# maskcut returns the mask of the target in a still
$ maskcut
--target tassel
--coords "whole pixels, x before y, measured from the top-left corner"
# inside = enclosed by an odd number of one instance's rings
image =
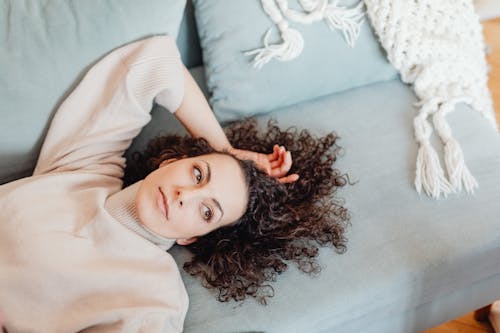
[[[302,7],[305,11],[310,12],[314,11],[318,6],[318,0],[299,0],[299,2]]]
[[[421,193],[422,187],[426,194],[436,199],[442,194],[446,197],[451,191],[451,187],[445,177],[444,172],[440,165],[439,159],[434,149],[430,146],[429,142],[422,142],[417,155],[416,171],[415,186],[418,193]]]
[[[289,28],[288,24],[283,15],[288,19],[295,22],[306,24],[310,24],[317,21],[325,20],[331,30],[337,29],[341,30],[347,43],[350,47],[354,47],[354,44],[360,33],[360,27],[363,21],[364,14],[362,1],[356,6],[352,8],[348,8],[337,6],[337,0],[330,4],[325,0],[299,0],[304,12],[293,10],[288,7],[288,0],[260,0],[265,13],[269,16],[273,23],[279,27],[282,42],[277,44],[270,44],[269,40],[271,29],[267,31],[264,37],[264,47],[244,52],[245,55],[254,55],[253,64],[255,68],[260,69],[271,60],[275,58],[282,61],[292,60],[301,54],[304,46],[304,41],[302,35],[296,30]]]
[[[465,164],[464,160],[463,153],[457,141],[453,139],[449,139],[445,144],[445,160],[448,176],[450,180],[451,185],[456,192],[460,192],[462,189],[462,183],[467,193],[474,194],[474,189],[478,187],[478,183],[472,175],[469,170]]]
[[[354,8],[349,8],[338,6],[338,0],[336,0],[329,4],[327,0],[318,0],[314,1],[308,0],[301,0],[300,3],[306,13],[299,12],[289,9],[287,0],[277,0],[280,9],[287,18],[295,22],[309,24],[324,19],[331,30],[341,30],[347,43],[350,47],[354,47],[355,42],[359,36],[360,32],[360,28],[364,18],[364,13],[363,8],[364,4],[361,0]]]
[[[432,133],[432,129],[426,119],[430,109],[434,103],[432,101],[422,106],[420,113],[414,120],[415,135],[420,145],[417,157],[416,168],[415,187],[418,193],[421,193],[422,189],[424,190],[426,194],[434,198],[438,199],[442,193],[446,197],[452,190],[451,186],[445,177],[444,172],[440,164],[437,154],[430,144],[429,139]]]
[[[459,144],[452,136],[450,128],[444,117],[446,113],[450,112],[454,107],[457,101],[445,102],[441,107],[439,111],[434,114],[433,119],[434,126],[438,133],[444,143],[444,158],[448,176],[452,189],[457,192],[461,192],[463,186],[467,193],[473,193],[478,184],[465,164],[463,152]]]
[[[338,1],[335,1],[326,7],[324,14],[324,18],[331,30],[338,29],[342,31],[345,40],[350,47],[354,47],[355,42],[359,36],[361,25],[363,22],[364,16],[363,7],[364,3],[361,1],[353,8],[348,8],[337,6]]]
[[[264,37],[264,47],[257,49],[244,52],[245,55],[252,55],[256,54],[253,61],[253,66],[258,69],[262,68],[268,62],[275,58],[282,61],[287,61],[296,58],[303,51],[304,42],[301,34],[296,30],[289,28],[288,24],[284,19],[276,5],[275,0],[261,0],[262,5],[265,12],[278,27],[281,33],[282,43],[269,45],[269,39],[271,28],[269,28]]]
[[[245,55],[256,55],[253,60],[253,66],[258,69],[260,69],[271,60],[275,58],[281,61],[286,61],[294,59],[302,52],[304,43],[303,39],[300,33],[293,29],[287,28],[282,30],[281,35],[283,42],[280,44],[274,44],[270,45],[268,40],[271,30],[269,29],[264,38],[264,47],[257,49],[245,52]]]
[[[287,19],[298,23],[307,24],[311,24],[315,22],[323,20],[325,10],[328,4],[328,0],[317,0],[313,3],[314,2],[306,2],[301,4],[305,10],[305,12],[301,12],[289,9],[288,4],[288,0],[276,0],[280,9]]]

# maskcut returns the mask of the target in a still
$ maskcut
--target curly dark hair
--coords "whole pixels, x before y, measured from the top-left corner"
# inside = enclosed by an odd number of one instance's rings
[[[214,230],[186,247],[193,253],[192,259],[184,264],[185,271],[194,276],[200,276],[204,287],[218,289],[218,301],[244,300],[247,295],[254,297],[262,304],[266,304],[266,298],[274,296],[274,289],[268,283],[276,280],[277,275],[287,270],[287,261],[294,261],[301,271],[311,274],[319,273],[320,267],[316,260],[319,246],[333,246],[338,254],[345,252],[347,240],[345,234],[350,218],[342,200],[335,196],[337,189],[349,183],[347,175],[332,167],[341,149],[336,143],[337,137],[333,132],[321,137],[315,137],[306,130],[299,130],[294,127],[282,131],[275,121],[269,121],[267,131],[260,133],[254,118],[231,124],[225,130],[232,145],[238,148],[267,153],[272,152],[274,144],[284,145],[293,155],[293,163],[290,173],[297,173],[300,177],[295,183],[283,184],[259,170],[250,161],[242,161],[241,165],[248,185],[248,206],[244,215],[232,225]],[[170,158],[186,156],[191,157],[216,152],[204,139],[169,135],[153,139],[143,153],[134,153],[126,168],[124,182],[130,184],[141,179],[158,167],[162,161]]]

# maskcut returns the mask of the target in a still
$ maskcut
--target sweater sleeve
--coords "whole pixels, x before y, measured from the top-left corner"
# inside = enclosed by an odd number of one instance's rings
[[[125,332],[136,333],[181,333],[183,330],[183,320],[179,321],[179,319],[175,316],[170,317],[163,313],[153,313],[140,316],[143,318],[137,318],[137,316],[133,315],[129,318],[120,318],[118,321],[96,324],[79,331],[82,333],[121,333]],[[185,314],[181,317],[184,318]]]
[[[184,93],[183,67],[174,38],[167,36],[156,36],[129,44],[111,52],[90,69],[76,88],[59,107],[52,121],[39,156],[34,175],[55,172],[78,171],[106,175],[119,178],[123,176],[125,161],[123,154],[140,131],[151,119],[150,112],[155,99],[173,113],[180,106]]]

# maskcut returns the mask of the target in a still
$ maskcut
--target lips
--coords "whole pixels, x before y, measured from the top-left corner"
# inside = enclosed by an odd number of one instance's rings
[[[168,208],[167,199],[161,188],[157,188],[159,189],[159,194],[157,202],[159,208],[163,214],[167,219],[168,221]]]

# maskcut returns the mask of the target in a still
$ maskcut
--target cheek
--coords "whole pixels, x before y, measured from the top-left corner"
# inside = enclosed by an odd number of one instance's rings
[[[176,210],[175,218],[177,223],[187,226],[198,226],[202,225],[201,220],[199,213],[198,204],[194,203],[184,203],[183,207]]]
[[[153,218],[154,212],[153,201],[152,196],[149,192],[149,188],[143,184],[136,196],[135,201],[137,212],[139,218],[143,223],[148,221]]]

